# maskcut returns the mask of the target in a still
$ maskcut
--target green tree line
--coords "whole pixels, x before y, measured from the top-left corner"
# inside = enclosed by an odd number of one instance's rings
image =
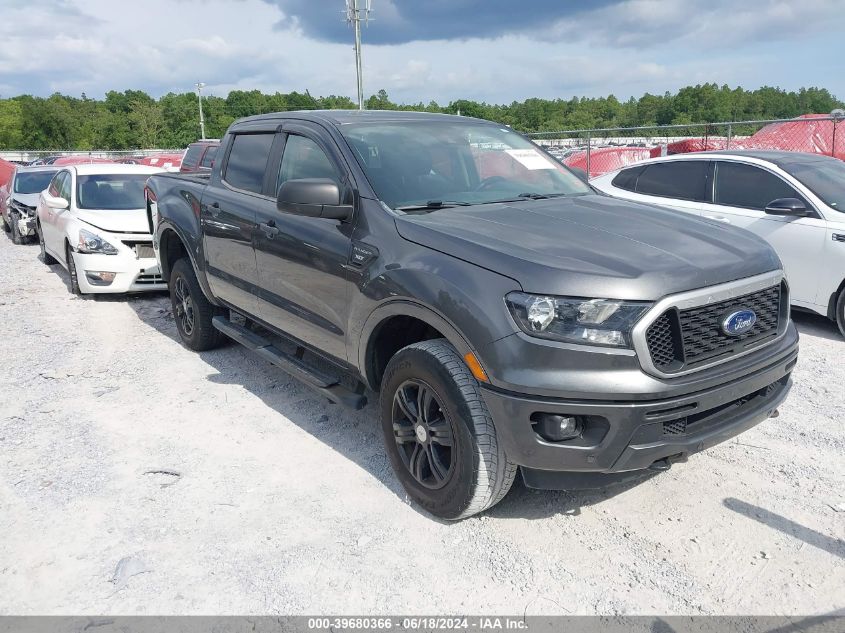
[[[626,127],[795,117],[807,113],[827,113],[844,105],[826,89],[813,87],[792,91],[771,87],[748,90],[712,84],[684,87],[677,92],[660,95],[647,94],[621,102],[614,96],[592,98],[548,99],[531,98],[504,105],[461,99],[442,105],[435,103],[395,104],[383,89],[366,99],[366,109],[420,110],[472,116],[496,121],[526,132],[605,127]],[[0,149],[65,150],[164,148],[182,148],[199,137],[198,99],[195,93],[167,94],[157,100],[141,90],[109,91],[103,100],[54,94],[46,98],[23,95],[0,100]],[[284,110],[354,108],[354,101],[344,96],[313,97],[308,91],[268,94],[254,91],[232,91],[227,97],[203,96],[207,137],[218,138],[235,119],[250,115]]]

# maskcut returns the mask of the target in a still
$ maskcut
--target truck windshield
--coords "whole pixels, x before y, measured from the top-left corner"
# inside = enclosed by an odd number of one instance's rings
[[[145,208],[144,186],[150,174],[98,174],[96,175],[80,175],[77,179],[77,202],[78,208],[85,209],[110,210],[125,210]]]
[[[54,175],[58,170],[53,171],[23,172],[18,172],[15,177],[14,188],[14,193],[25,194],[30,194],[39,193],[47,188]]]
[[[523,137],[509,129],[495,125],[457,119],[450,121],[382,122],[342,125],[340,130],[354,152],[379,198],[392,208],[412,207],[416,205],[438,208],[528,198],[587,194],[592,190],[582,181]]]
[[[845,213],[845,162],[835,159],[800,163],[786,164],[782,166],[785,171],[797,179],[808,188],[832,209]]]

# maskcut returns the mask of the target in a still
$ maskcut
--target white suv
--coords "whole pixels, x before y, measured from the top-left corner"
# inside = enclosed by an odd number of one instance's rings
[[[167,287],[161,276],[152,243],[151,230],[146,210],[145,185],[148,176],[164,171],[158,167],[124,164],[85,164],[63,167],[53,178],[48,188],[40,193],[36,215],[36,228],[44,262],[48,264],[60,263],[69,271],[74,294],[94,293],[118,293],[163,290]]]
[[[769,241],[782,260],[790,287],[792,304],[826,316],[836,321],[845,337],[845,162],[822,155],[790,152],[749,150],[681,154],[648,161],[597,177],[589,183],[611,196],[659,205],[750,230]]]

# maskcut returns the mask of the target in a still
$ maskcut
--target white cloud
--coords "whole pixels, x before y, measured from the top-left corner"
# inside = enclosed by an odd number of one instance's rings
[[[613,94],[620,98],[669,90],[704,81],[756,87],[765,84],[794,88],[815,83],[845,94],[837,56],[820,49],[828,41],[819,36],[822,22],[830,23],[831,1],[806,0],[796,9],[792,3],[760,0],[741,3],[713,0],[706,6],[692,0],[627,0],[612,7],[584,12],[577,23],[564,21],[534,33],[516,33],[492,39],[422,41],[380,46],[369,45],[364,31],[365,93],[372,94],[384,87],[395,101],[414,102],[466,98],[505,103],[534,96],[564,98]],[[1,94],[60,92],[101,96],[106,90],[143,89],[154,95],[192,90],[195,82],[205,81],[207,93],[223,96],[233,89],[289,92],[310,90],[312,94],[355,96],[355,75],[351,39],[347,45],[313,41],[275,6],[261,0],[147,0],[133,3],[110,0],[15,0],[0,21]],[[375,19],[391,18],[392,5],[375,3]],[[718,45],[740,35],[738,43]],[[801,59],[811,59],[814,63],[802,66]]]

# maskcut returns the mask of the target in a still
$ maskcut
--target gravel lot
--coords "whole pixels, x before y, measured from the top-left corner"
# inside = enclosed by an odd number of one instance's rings
[[[180,346],[166,296],[78,299],[69,294],[67,276],[59,266],[47,267],[37,258],[38,246],[17,247],[0,235],[0,358],[0,614],[245,614],[462,613],[523,614],[845,614],[845,427],[845,345],[834,326],[821,318],[797,315],[803,345],[793,391],[779,417],[640,484],[594,493],[533,492],[517,483],[508,498],[487,514],[455,524],[438,522],[411,505],[391,473],[372,408],[354,414],[324,402],[301,384],[236,345],[197,355]]]

